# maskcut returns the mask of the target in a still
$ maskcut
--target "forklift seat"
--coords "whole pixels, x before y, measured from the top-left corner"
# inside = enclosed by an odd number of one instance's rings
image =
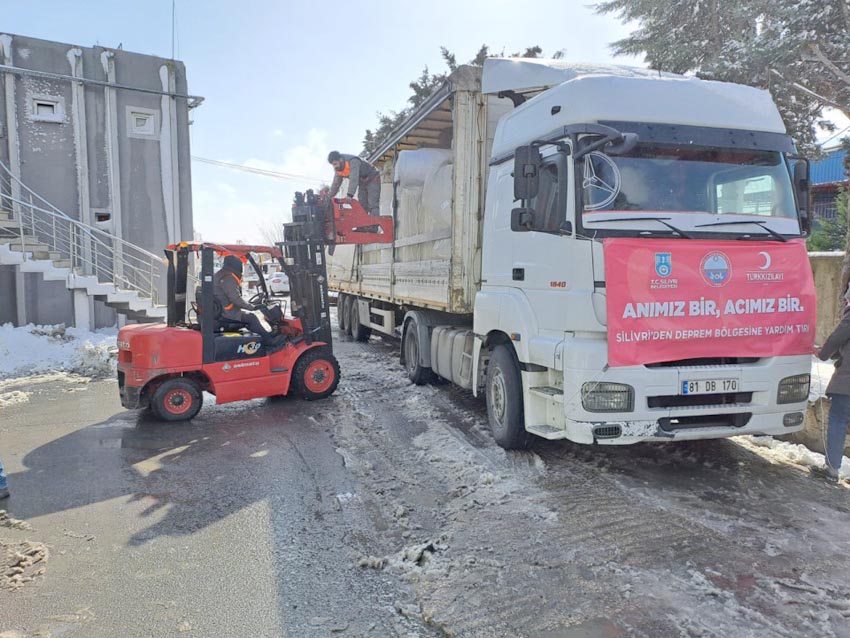
[[[238,333],[242,336],[241,332],[243,330],[249,334],[255,334],[248,330],[247,325],[240,321],[235,321],[221,318],[222,310],[221,303],[215,299],[213,301],[214,320],[214,333]],[[194,309],[198,318],[197,325],[193,325],[192,327],[200,330],[201,316],[203,311],[200,300],[200,286],[196,292],[196,300],[194,305]]]

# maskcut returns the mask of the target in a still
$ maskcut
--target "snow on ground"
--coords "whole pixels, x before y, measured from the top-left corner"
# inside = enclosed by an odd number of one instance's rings
[[[805,468],[825,465],[825,459],[824,455],[812,451],[803,445],[782,441],[769,436],[752,436],[747,435],[734,437],[733,441],[773,463],[779,464],[792,465]],[[850,460],[845,455],[842,462],[840,473],[842,478],[850,479]]]
[[[31,375],[55,372],[73,373],[93,377],[111,376],[115,374],[117,329],[112,328],[90,332],[75,328],[66,328],[63,323],[56,326],[42,326],[30,325],[16,328],[9,324],[0,325],[0,380],[16,378]],[[10,397],[4,396],[6,401],[20,402]]]

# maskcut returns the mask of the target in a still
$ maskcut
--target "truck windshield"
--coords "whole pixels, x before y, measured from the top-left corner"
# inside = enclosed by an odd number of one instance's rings
[[[620,156],[610,156],[598,151],[584,157],[582,188],[583,194],[583,221],[598,219],[597,213],[605,212],[608,219],[612,213],[638,211],[662,211],[666,213],[686,213],[695,226],[719,215],[754,216],[764,220],[774,220],[787,230],[789,220],[796,220],[796,210],[790,175],[781,153],[773,151],[728,149],[724,148],[680,148],[668,146],[639,145],[627,154]],[[684,217],[676,225],[686,221]]]

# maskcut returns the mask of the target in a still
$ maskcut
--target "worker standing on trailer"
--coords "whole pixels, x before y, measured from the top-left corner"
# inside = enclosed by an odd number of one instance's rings
[[[342,184],[343,179],[348,178],[348,198],[352,200],[357,192],[359,202],[370,216],[380,216],[379,202],[380,198],[380,173],[373,165],[364,159],[354,155],[342,154],[337,151],[331,151],[328,156],[328,161],[334,168],[335,173],[329,194],[331,198],[336,196]]]
[[[234,255],[227,255],[224,259],[222,268],[216,272],[213,279],[214,287],[214,296],[222,309],[217,321],[222,320],[245,324],[251,331],[260,335],[264,344],[269,348],[279,346],[286,340],[283,335],[275,334],[269,325],[257,314],[256,309],[242,298],[241,291],[243,264],[242,260]]]

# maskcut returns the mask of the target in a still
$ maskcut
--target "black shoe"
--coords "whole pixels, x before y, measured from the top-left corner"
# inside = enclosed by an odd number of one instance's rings
[[[0,500],[7,498],[11,495],[8,488],[3,488],[1,489],[0,490]]]
[[[834,484],[839,484],[840,482],[839,472],[827,464],[822,466],[811,466],[809,469],[810,473],[814,476],[822,479]]]

